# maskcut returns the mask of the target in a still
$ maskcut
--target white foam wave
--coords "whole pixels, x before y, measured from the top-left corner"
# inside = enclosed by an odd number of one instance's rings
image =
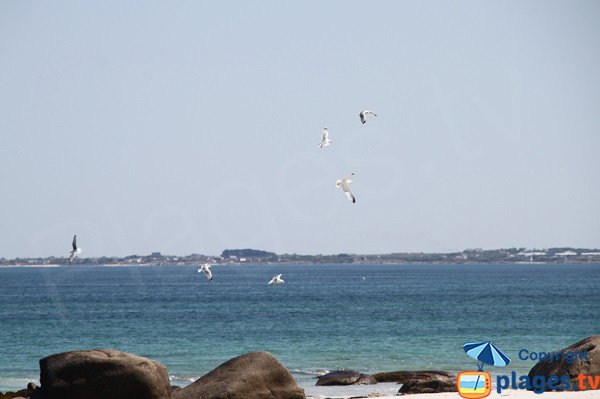
[[[301,375],[316,376],[321,376],[330,373],[330,370],[324,369],[292,369],[289,371],[293,374]]]
[[[169,375],[170,384],[183,387],[189,385],[201,377],[198,376],[192,376],[188,375],[184,376],[180,375]]]

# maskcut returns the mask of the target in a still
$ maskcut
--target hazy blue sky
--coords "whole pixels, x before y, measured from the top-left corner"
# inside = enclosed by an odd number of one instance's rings
[[[256,248],[289,253],[377,253],[407,251],[445,251],[477,247],[600,246],[600,2],[596,1],[313,1],[235,1],[93,2],[1,1],[0,6],[0,257],[66,255],[74,232],[85,256],[144,254],[155,251],[172,254],[219,254],[225,248]],[[354,171],[355,206],[335,186],[336,179]],[[329,127],[333,145],[321,151],[317,145],[324,126]],[[370,108],[380,115],[361,126],[357,113]]]

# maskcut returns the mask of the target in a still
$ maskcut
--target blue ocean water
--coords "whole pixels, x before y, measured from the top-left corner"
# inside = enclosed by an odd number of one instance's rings
[[[269,350],[292,371],[302,386],[314,385],[314,376],[328,370],[347,368],[368,372],[416,369],[441,369],[455,372],[476,369],[476,362],[463,352],[462,343],[490,339],[513,360],[507,369],[526,373],[535,362],[519,360],[517,351],[544,352],[560,349],[586,336],[600,334],[600,264],[430,265],[276,265],[213,266],[214,282],[210,282],[193,266],[137,267],[75,266],[51,268],[0,268],[0,391],[23,388],[27,382],[39,379],[38,359],[54,353],[85,348],[115,348],[159,360],[167,366],[174,384],[185,385],[231,358],[250,351]],[[271,276],[283,273],[284,286],[266,286]],[[504,371],[493,367],[485,370],[496,374]]]

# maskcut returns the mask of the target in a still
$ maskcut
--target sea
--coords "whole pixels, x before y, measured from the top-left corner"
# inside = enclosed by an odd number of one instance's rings
[[[0,391],[23,389],[29,381],[39,382],[39,359],[55,353],[80,349],[113,348],[158,360],[167,366],[172,385],[185,386],[229,359],[251,351],[269,351],[282,362],[311,396],[324,397],[331,393],[325,388],[315,387],[316,377],[332,370],[351,369],[366,373],[401,370],[444,370],[454,372],[477,369],[477,362],[462,350],[465,342],[491,341],[512,360],[506,368],[485,366],[484,370],[496,374],[515,372],[526,374],[536,361],[521,355],[559,350],[587,336],[600,334],[600,264],[564,264],[320,264],[214,265],[212,283],[194,266],[80,266],[0,268]],[[267,282],[279,272],[285,281],[282,285],[268,287]],[[385,388],[396,393],[398,387],[387,384]]]

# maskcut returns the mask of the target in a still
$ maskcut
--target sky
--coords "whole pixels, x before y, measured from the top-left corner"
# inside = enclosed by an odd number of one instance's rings
[[[295,1],[204,1],[135,2],[125,1],[11,1],[0,2],[0,257],[66,256],[75,232],[84,256],[121,256],[150,253],[219,255],[226,248],[254,248],[277,252],[309,254],[417,252],[445,252],[473,248],[546,248],[556,246],[600,247],[600,1]],[[336,180],[354,171],[354,205],[335,186]],[[323,127],[328,127],[333,144],[321,150],[318,146]],[[368,108],[379,114],[362,126],[357,113]]]

